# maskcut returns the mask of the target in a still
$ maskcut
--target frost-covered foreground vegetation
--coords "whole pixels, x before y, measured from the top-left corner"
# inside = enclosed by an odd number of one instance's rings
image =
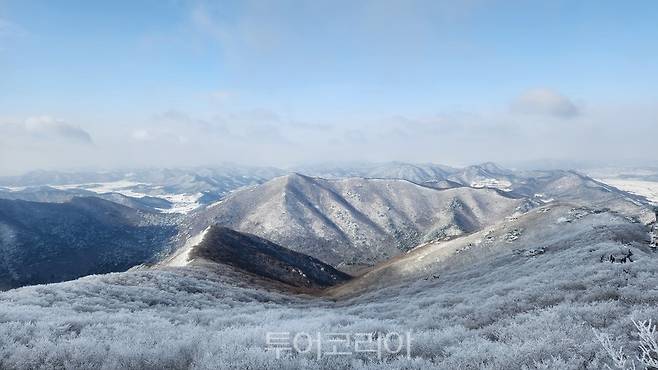
[[[553,368],[565,369],[602,368],[613,362],[597,340],[594,329],[609,336],[615,348],[623,347],[633,357],[640,341],[632,320],[658,318],[658,256],[644,246],[635,243],[630,247],[611,240],[556,249],[537,256],[512,258],[507,254],[485,259],[463,268],[452,269],[438,278],[407,280],[388,288],[337,301],[316,297],[292,295],[272,287],[265,289],[257,277],[243,275],[226,267],[213,271],[203,266],[173,269],[135,271],[83,278],[72,282],[20,288],[0,294],[0,368],[106,368],[157,369],[166,368],[231,369],[357,368],[361,369],[404,368],[480,369]],[[370,354],[316,358],[315,354],[284,353],[280,360],[265,347],[266,332],[295,332],[387,333],[412,331],[411,358],[386,356],[380,361]],[[634,262],[622,263],[601,262],[601,256],[619,253],[632,248]]]

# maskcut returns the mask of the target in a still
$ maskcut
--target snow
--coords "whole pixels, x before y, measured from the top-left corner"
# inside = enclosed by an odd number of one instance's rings
[[[149,185],[142,183],[123,180],[118,181],[95,183],[82,183],[78,184],[56,185],[47,185],[50,187],[61,190],[82,189],[98,193],[103,193],[114,192],[133,197],[137,197],[141,194],[131,190],[132,187],[143,185]]]
[[[211,204],[206,207],[207,209],[211,209],[216,207],[220,205],[224,202],[224,199],[217,201]]]
[[[182,247],[169,259],[163,262],[163,265],[175,267],[180,267],[189,265],[192,262],[189,258],[190,253],[194,247],[201,243],[206,234],[210,228],[210,226],[205,229],[205,230],[198,234],[188,239]]]
[[[155,195],[143,192],[135,191],[134,187],[146,187],[154,189],[162,189],[162,186],[153,186],[147,183],[124,180],[96,183],[86,183],[62,185],[47,185],[53,188],[63,190],[78,189],[82,189],[100,194],[107,193],[116,193],[135,198],[141,198],[147,196],[164,199],[172,203],[171,208],[156,208],[159,212],[166,213],[179,213],[186,214],[200,207],[199,199],[204,195],[200,193],[186,194],[159,194]]]
[[[26,190],[28,188],[25,186],[15,186],[17,187],[12,186],[8,186],[6,187],[2,187],[3,190],[6,190],[10,192],[17,192]]]
[[[258,278],[224,266],[189,261],[209,229],[199,225],[184,236],[185,244],[161,265],[184,268],[141,269],[123,273],[91,276],[71,282],[21,288],[0,294],[0,356],[3,368],[42,367],[65,364],[75,367],[132,368],[346,368],[363,369],[388,368],[560,368],[606,368],[608,358],[596,342],[592,327],[614,335],[616,346],[636,346],[631,319],[655,318],[658,314],[658,255],[644,249],[647,228],[615,213],[556,203],[523,214],[505,217],[518,204],[498,197],[496,192],[467,189],[436,191],[411,185],[355,186],[323,182],[324,187],[299,186],[314,189],[313,207],[335,210],[328,219],[347,233],[356,250],[363,237],[377,242],[402,229],[407,219],[429,231],[449,226],[434,220],[425,222],[422,215],[438,213],[437,218],[451,220],[452,200],[478,214],[481,228],[449,240],[439,239],[424,244],[369,271],[346,284],[332,288],[333,295],[294,295],[260,286]],[[316,360],[311,352],[278,359],[262,345],[266,333],[287,331],[291,334],[329,332],[382,334],[413,331],[412,359],[393,357],[377,360],[336,356]],[[264,187],[227,198],[226,216],[252,228],[263,227],[282,232],[290,238],[300,235],[296,225],[319,225],[317,241],[334,229],[305,214],[309,207],[289,208],[292,217],[275,217],[282,211],[279,187]],[[635,261],[624,265],[600,262],[600,256],[623,253],[632,247]],[[366,229],[371,223],[352,217],[352,208],[381,227]],[[316,249],[326,248],[343,254],[340,244],[318,245]],[[493,212],[484,213],[504,201],[512,203]],[[186,202],[185,194],[169,195],[178,202]],[[380,225],[375,216],[387,215]],[[356,203],[344,199],[364,197]],[[376,234],[380,228],[391,234]],[[383,199],[367,198],[376,193]],[[395,228],[383,229],[390,222]]]
[[[512,190],[511,186],[512,186],[511,182],[505,180],[501,180],[493,178],[483,178],[473,182],[469,185],[474,188],[495,188],[507,192]]]
[[[645,197],[654,204],[658,204],[658,182],[641,180],[610,178],[602,178],[596,180],[625,191],[637,195]]]
[[[167,209],[157,209],[161,212],[166,213],[181,213],[186,214],[196,209],[202,205],[198,202],[203,194],[199,193],[195,194],[173,194],[159,195],[158,198],[163,198],[172,203],[172,207]]]

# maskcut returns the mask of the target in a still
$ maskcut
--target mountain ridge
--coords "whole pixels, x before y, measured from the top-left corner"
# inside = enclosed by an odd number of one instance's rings
[[[273,179],[257,187],[235,192],[217,204],[195,212],[186,218],[193,235],[214,223],[245,232],[249,232],[322,260],[334,266],[353,257],[357,265],[368,264],[369,257],[374,261],[390,257],[414,246],[424,239],[459,234],[487,223],[487,218],[506,216],[515,212],[518,206],[525,207],[523,200],[505,197],[495,190],[464,188],[440,190],[420,185],[404,179],[324,179],[298,174],[290,174]],[[463,212],[463,208],[474,207],[478,209],[470,215]],[[464,221],[464,225],[451,225],[449,220]],[[461,214],[456,218],[447,217],[456,212]],[[315,246],[311,251],[308,244]]]
[[[349,280],[351,277],[316,259],[294,251],[252,234],[238,232],[222,226],[212,225],[204,234],[203,239],[188,252],[190,264],[196,264],[198,258],[215,263],[224,264],[296,287],[307,288],[322,288]]]

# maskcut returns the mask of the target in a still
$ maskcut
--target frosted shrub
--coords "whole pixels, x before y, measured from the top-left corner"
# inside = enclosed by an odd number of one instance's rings
[[[642,354],[637,358],[640,362],[648,367],[658,368],[658,345],[656,341],[656,325],[652,325],[652,321],[650,319],[648,322],[644,321],[638,322],[632,321],[637,329],[640,340],[640,344],[639,348]]]
[[[630,362],[624,352],[623,347],[615,348],[609,335],[604,333],[599,332],[595,330],[594,332],[596,337],[605,351],[607,355],[611,358],[613,367],[612,366],[605,364],[608,369],[616,368],[614,369],[635,369],[635,363],[631,360]]]
[[[286,294],[276,290],[257,289],[246,283],[245,276],[227,268],[211,274],[205,269],[190,268],[131,272],[89,277],[65,283],[28,287],[0,293],[0,369],[98,368],[103,369],[324,369],[556,369],[563,370],[617,368],[647,368],[657,358],[655,326],[647,322],[630,325],[631,317],[658,317],[658,254],[636,251],[637,261],[630,265],[599,263],[598,255],[618,247],[606,244],[594,253],[582,248],[573,247],[547,253],[533,260],[517,258],[510,254],[495,260],[472,264],[463,271],[446,272],[437,280],[406,282],[346,300],[332,301],[317,297]],[[365,333],[412,332],[410,356],[378,358],[370,355],[321,357],[293,354],[277,359],[274,351],[266,351],[266,332]],[[625,353],[617,348],[636,348],[639,342],[645,347],[634,353]],[[591,327],[605,328],[605,333],[593,337]],[[596,294],[601,291],[609,291],[615,294]]]
[[[656,326],[651,320],[645,321],[632,321],[637,331],[640,341],[639,347],[640,355],[635,357],[643,368],[650,369],[658,368],[658,344],[656,341]],[[615,348],[609,335],[595,330],[595,335],[603,348],[612,361],[612,366],[606,365],[608,369],[636,369],[636,365],[635,360],[629,358],[624,352],[623,347]]]

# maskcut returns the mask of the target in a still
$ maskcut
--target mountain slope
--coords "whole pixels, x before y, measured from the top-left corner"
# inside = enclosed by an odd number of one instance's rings
[[[139,211],[97,198],[76,198],[64,203],[43,203],[0,199],[0,290],[24,285],[54,282],[72,279],[85,275],[125,270],[135,265],[157,259],[158,254],[167,252],[172,239],[178,232],[173,218],[158,214]]]
[[[517,175],[518,181],[513,185],[513,189],[510,193],[526,197],[532,197],[543,202],[549,202],[553,201],[566,202],[577,205],[591,207],[607,208],[636,219],[643,223],[648,223],[653,216],[647,203],[646,199],[621,190],[598,181],[574,171],[553,170],[555,171],[540,171],[524,172]]]
[[[480,188],[496,188],[502,190],[511,190],[516,178],[512,171],[502,168],[491,162],[469,166],[449,175],[446,179],[452,181],[459,183],[465,186]]]
[[[648,222],[652,216],[647,207],[648,203],[646,199],[618,189],[574,171],[558,170],[534,171],[513,171],[502,168],[492,163],[486,163],[478,165],[470,166],[448,176],[448,180],[467,186],[479,188],[495,188],[506,192],[509,197],[523,197],[545,203],[554,201],[571,203],[575,205],[605,207],[628,216],[633,217],[644,223]],[[427,185],[432,187],[432,181]]]
[[[295,287],[312,288],[318,288],[330,286],[348,280],[350,276],[334,269],[334,268],[316,259],[297,252],[292,251],[269,241],[250,234],[241,233],[224,227],[216,226],[211,226],[204,233],[198,244],[189,246],[187,250],[180,251],[181,257],[177,254],[163,265],[179,265],[178,261],[182,257],[184,258],[183,265],[198,264],[199,260],[228,265],[260,276],[282,282]]]
[[[222,201],[188,216],[189,235],[195,235],[209,225],[217,224],[257,235],[294,250],[314,257],[332,265],[341,267],[370,265],[396,255],[424,241],[455,236],[476,230],[526,207],[524,200],[507,198],[494,190],[465,188],[438,190],[402,180],[382,179],[352,179],[330,180],[293,174],[274,179],[257,187],[237,192]]]
[[[91,276],[68,282],[20,288],[0,294],[0,368],[84,368],[137,369],[149,368],[268,369],[477,369],[603,369],[613,365],[594,334],[594,330],[611,335],[616,346],[632,356],[639,342],[632,321],[658,317],[658,255],[642,245],[642,227],[614,214],[593,210],[583,213],[573,207],[556,205],[542,208],[493,228],[492,240],[478,233],[429,248],[437,253],[445,246],[445,255],[418,252],[412,259],[426,262],[427,269],[389,270],[390,276],[382,275],[373,289],[357,296],[347,294],[334,301],[316,296],[292,294],[262,287],[263,281],[221,264],[142,270]],[[356,333],[368,333],[381,339],[411,332],[410,353],[365,353],[352,356],[328,356],[331,345],[323,347],[320,359],[315,351],[280,356],[264,343],[269,333],[285,333],[293,340],[297,333],[317,333],[328,339],[325,333],[351,333],[357,341],[364,339]],[[600,262],[600,256],[627,252],[631,247],[634,262],[622,263]],[[483,244],[460,251],[469,237]],[[538,246],[546,248],[544,253],[527,253]],[[516,240],[512,231],[519,226],[524,229]]]
[[[517,218],[510,218],[477,232],[447,241],[438,241],[419,246],[408,253],[382,263],[360,276],[345,284],[331,289],[329,295],[335,297],[344,297],[362,293],[368,290],[379,289],[407,281],[439,279],[459,271],[467,270],[473,273],[511,265],[530,258],[547,258],[551,255],[563,252],[572,254],[579,253],[589,255],[590,263],[600,263],[602,255],[607,263],[610,254],[622,256],[631,248],[636,252],[650,253],[648,228],[644,225],[630,221],[622,215],[600,208],[588,208],[565,204],[551,204],[531,211]],[[616,247],[604,249],[594,248],[601,243],[617,243]]]

